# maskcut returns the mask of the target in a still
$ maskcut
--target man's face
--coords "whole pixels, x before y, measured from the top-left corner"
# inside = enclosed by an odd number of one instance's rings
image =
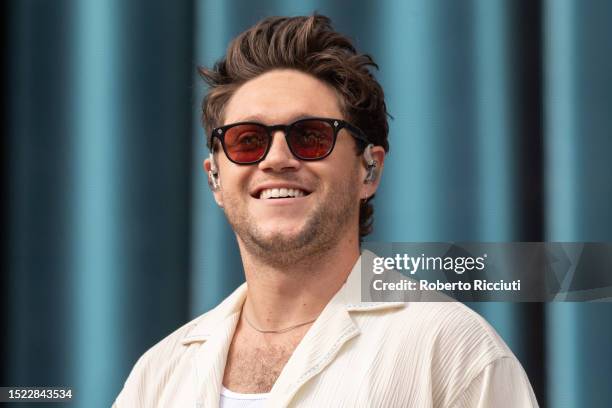
[[[254,165],[237,165],[229,161],[220,146],[215,154],[222,188],[215,192],[215,199],[223,207],[227,217],[239,239],[250,250],[277,262],[295,261],[296,256],[316,253],[330,246],[338,239],[351,236],[357,241],[359,200],[367,195],[363,182],[364,173],[361,156],[357,156],[354,138],[345,130],[341,130],[332,153],[323,160],[306,162],[296,158],[289,151],[283,131],[275,132],[270,150],[264,160]],[[288,124],[305,117],[322,117],[343,119],[337,95],[331,87],[310,75],[293,70],[276,70],[264,74],[242,85],[231,98],[225,109],[225,125],[243,121],[256,121],[267,125]],[[300,191],[297,197],[267,198],[272,189],[278,189],[282,196],[288,193],[282,189]],[[210,163],[206,162],[205,167],[209,170]]]

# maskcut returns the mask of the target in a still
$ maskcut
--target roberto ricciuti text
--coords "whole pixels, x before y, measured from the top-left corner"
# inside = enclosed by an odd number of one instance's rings
[[[520,280],[509,281],[499,280],[497,281],[477,280],[470,282],[458,281],[460,282],[445,282],[438,280],[434,281],[420,280],[419,281],[413,280],[403,279],[397,282],[387,282],[380,279],[373,281],[373,289],[377,291],[412,291],[416,290],[429,291],[515,291],[521,291],[521,284]]]

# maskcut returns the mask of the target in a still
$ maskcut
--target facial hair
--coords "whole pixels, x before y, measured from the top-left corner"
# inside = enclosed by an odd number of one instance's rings
[[[358,177],[344,181],[329,188],[309,212],[305,223],[297,234],[288,236],[281,231],[265,234],[259,227],[256,220],[248,216],[245,206],[238,202],[238,197],[224,197],[224,207],[227,218],[235,232],[244,244],[246,250],[252,255],[271,266],[286,267],[316,256],[317,257],[330,250],[350,227],[352,222],[358,222],[359,200]]]

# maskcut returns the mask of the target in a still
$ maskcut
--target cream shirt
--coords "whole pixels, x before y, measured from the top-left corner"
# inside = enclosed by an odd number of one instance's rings
[[[466,407],[524,408],[538,406],[527,377],[519,362],[497,334],[485,320],[467,307],[457,302],[361,302],[360,266],[358,261],[346,282],[330,301],[296,348],[270,392],[264,407],[438,407],[461,408]],[[217,307],[183,326],[151,348],[138,360],[115,402],[114,407],[218,407],[227,354],[248,288],[243,284]]]

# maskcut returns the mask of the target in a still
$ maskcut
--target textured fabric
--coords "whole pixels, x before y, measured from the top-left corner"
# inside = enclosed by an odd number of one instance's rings
[[[220,400],[219,408],[263,408],[265,405],[265,401],[268,397],[268,393],[246,394],[234,392],[222,386]]]
[[[526,375],[516,358],[495,332],[479,315],[458,302],[361,302],[360,265],[358,261],[346,282],[324,309],[291,356],[268,396],[264,406],[269,407],[494,407],[498,408],[537,407],[537,403]],[[116,401],[116,407],[196,406],[203,407],[218,407],[227,353],[248,287],[244,284],[216,308],[183,326],[149,350],[137,362]]]

